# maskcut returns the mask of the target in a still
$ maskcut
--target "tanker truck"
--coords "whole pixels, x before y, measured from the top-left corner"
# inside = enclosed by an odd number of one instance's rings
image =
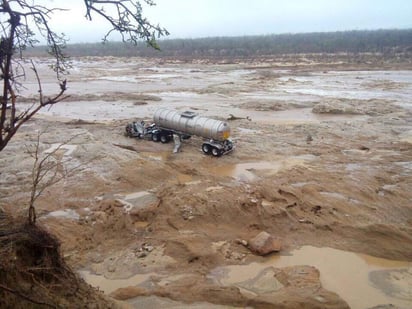
[[[210,155],[217,157],[230,152],[234,150],[234,145],[230,138],[230,128],[228,124],[222,121],[200,116],[196,113],[191,111],[186,111],[181,113],[177,111],[164,108],[160,108],[155,111],[152,124],[147,125],[143,122],[135,122],[126,126],[126,135],[136,137],[150,139],[155,142],[169,143],[172,139],[175,141],[175,153],[180,147],[180,140],[189,138],[192,136],[202,137],[204,140],[201,148],[204,153]]]

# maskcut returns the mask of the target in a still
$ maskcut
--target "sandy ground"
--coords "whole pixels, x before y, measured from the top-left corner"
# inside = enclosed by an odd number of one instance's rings
[[[55,155],[61,163],[59,174],[76,167],[74,172],[57,184],[46,189],[37,202],[38,221],[61,239],[63,253],[68,261],[86,281],[133,308],[273,308],[373,308],[408,308],[412,306],[412,131],[412,72],[408,66],[381,69],[363,65],[347,68],[341,64],[305,60],[300,62],[188,63],[137,59],[83,58],[74,61],[68,80],[68,99],[47,110],[24,126],[6,149],[1,152],[0,206],[15,213],[25,213],[29,199],[32,159],[24,150],[35,142],[38,132],[42,132],[40,148],[43,154],[66,142]],[[240,118],[229,122],[236,147],[234,152],[219,158],[205,156],[200,149],[202,141],[198,136],[185,141],[181,153],[172,154],[173,145],[124,137],[125,124],[137,120],[149,121],[157,107],[196,111],[202,115],[223,120],[233,115]],[[263,230],[281,239],[281,252],[262,257],[254,254],[239,241],[248,240]],[[47,60],[38,60],[38,67],[43,73],[43,90],[52,94],[58,86],[46,68]],[[30,75],[21,94],[21,109],[28,105],[38,85]]]

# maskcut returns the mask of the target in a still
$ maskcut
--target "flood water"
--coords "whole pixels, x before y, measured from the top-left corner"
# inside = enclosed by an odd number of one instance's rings
[[[329,248],[320,248],[309,246],[304,246],[297,250],[291,251],[289,255],[278,255],[270,257],[263,263],[253,263],[246,265],[234,265],[215,268],[207,277],[217,284],[224,286],[236,286],[249,293],[255,293],[262,290],[262,286],[255,286],[253,282],[257,282],[260,277],[264,276],[267,269],[272,267],[279,268],[300,265],[307,265],[316,267],[320,273],[320,280],[324,289],[337,293],[353,309],[362,309],[384,304],[392,304],[404,308],[411,308],[412,302],[412,262],[391,260]],[[108,294],[120,288],[131,286],[137,286],[151,280],[152,276],[162,280],[168,281],[168,276],[155,273],[138,274],[126,279],[108,279],[101,275],[96,275],[86,271],[80,271],[80,275],[84,278],[86,282]],[[281,287],[275,278],[267,277],[265,281],[265,292],[275,291]]]
[[[209,169],[209,172],[216,176],[227,177],[231,177],[237,180],[244,181],[253,181],[259,178],[258,174],[272,175],[277,173],[283,169],[289,169],[294,166],[301,165],[305,164],[305,162],[315,159],[315,156],[309,155],[302,156],[293,156],[286,158],[280,158],[279,160],[271,161],[264,161],[243,163],[222,165],[223,166],[215,166]]]
[[[207,117],[228,117],[232,114],[237,117],[249,117],[252,121],[276,123],[292,123],[347,120],[363,116],[345,115],[321,115],[312,113],[312,107],[318,102],[328,101],[332,99],[349,99],[366,100],[377,99],[394,101],[398,104],[411,107],[412,77],[410,71],[336,71],[311,73],[305,76],[297,76],[292,72],[278,70],[271,73],[281,75],[265,84],[256,84],[251,81],[260,73],[252,69],[215,67],[208,70],[196,70],[192,67],[160,66],[149,68],[142,66],[135,58],[134,67],[122,62],[105,64],[103,60],[95,63],[77,62],[69,81],[70,88],[67,94],[80,96],[78,101],[67,102],[63,101],[47,109],[42,109],[39,114],[65,119],[76,119],[104,121],[116,119],[145,118],[152,118],[154,111],[161,106],[179,110],[192,109]],[[242,108],[243,104],[251,102],[271,106],[277,102],[283,102],[283,110],[257,110],[253,108]],[[160,101],[150,102],[136,106],[134,96],[137,92],[158,97]],[[27,90],[23,94],[37,93],[37,80],[27,83]],[[55,83],[53,80],[43,85],[48,92],[55,90]],[[89,94],[100,94],[102,101],[96,97],[88,98]],[[123,94],[131,94],[130,99]]]
[[[354,309],[368,308],[382,304],[391,304],[410,309],[412,305],[412,262],[390,260],[329,248],[320,248],[309,246],[305,246],[297,250],[292,251],[290,255],[278,255],[271,257],[264,263],[254,263],[247,265],[238,265],[215,268],[210,277],[222,285],[233,285],[248,289],[246,282],[252,278],[258,277],[261,272],[269,267],[284,267],[298,265],[307,265],[316,267],[320,272],[320,278],[323,288],[336,293]],[[388,279],[388,276],[380,276],[382,279],[369,280],[373,275],[380,272],[393,273],[397,275],[395,279]],[[250,291],[257,287],[250,286]]]
[[[135,286],[149,279],[152,274],[151,273],[147,274],[138,274],[126,279],[108,279],[101,275],[96,275],[84,270],[79,272],[81,276],[86,282],[94,287],[96,287],[100,290],[107,294],[109,294],[117,289],[126,287],[131,286]]]

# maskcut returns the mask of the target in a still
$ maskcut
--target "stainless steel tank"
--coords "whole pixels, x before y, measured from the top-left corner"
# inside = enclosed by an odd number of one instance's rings
[[[154,121],[156,125],[162,128],[172,130],[178,133],[183,133],[189,135],[193,135],[218,141],[223,141],[229,138],[230,134],[230,126],[225,122],[205,117],[198,116],[196,113],[188,111],[181,113],[177,111],[164,108],[160,108],[155,111],[154,116]]]

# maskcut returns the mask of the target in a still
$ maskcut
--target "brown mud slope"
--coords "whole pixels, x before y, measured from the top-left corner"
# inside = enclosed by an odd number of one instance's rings
[[[78,171],[44,192],[37,202],[38,223],[60,239],[65,260],[90,283],[133,308],[340,308],[371,308],[378,305],[408,308],[411,302],[412,215],[412,73],[406,69],[399,71],[400,63],[391,67],[389,59],[382,68],[364,63],[358,70],[341,70],[345,64],[323,63],[317,57],[309,61],[289,58],[291,64],[284,70],[281,63],[204,64],[108,58],[78,59],[68,81],[74,99],[55,106],[25,126],[1,155],[0,195],[1,207],[8,212],[23,215],[29,198],[31,159],[22,149],[37,139],[37,130],[43,131],[40,148],[44,154],[75,135],[55,156],[65,169],[80,166]],[[236,144],[235,151],[218,159],[204,155],[200,149],[202,140],[196,136],[184,141],[181,153],[172,154],[173,145],[124,137],[125,124],[134,120],[149,120],[158,106],[193,111],[218,119],[231,119],[232,136]],[[264,230],[282,241],[281,252],[258,257],[249,250],[247,242]],[[53,82],[46,79],[44,89],[53,89]]]
[[[30,225],[7,216],[0,211],[0,241],[1,245],[0,254],[0,308],[62,308],[85,307],[102,308],[115,307],[114,302],[92,288],[76,275],[64,262],[59,251],[59,241],[44,230],[35,225]]]

